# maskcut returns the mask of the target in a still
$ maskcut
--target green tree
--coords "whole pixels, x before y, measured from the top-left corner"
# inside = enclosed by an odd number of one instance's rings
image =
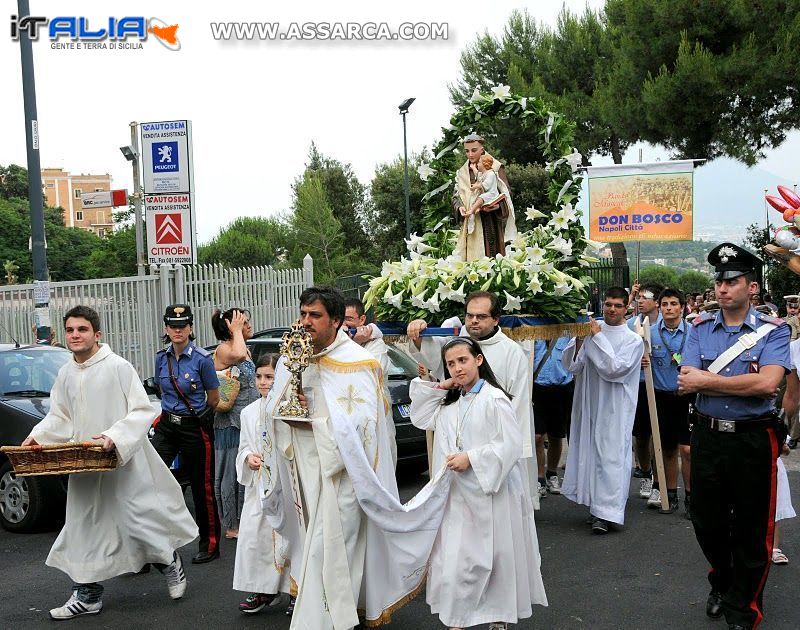
[[[368,199],[366,187],[358,180],[349,163],[342,163],[335,159],[321,155],[313,141],[309,151],[309,159],[304,172],[294,183],[293,190],[296,197],[300,187],[307,179],[316,177],[320,182],[325,193],[327,201],[344,234],[346,242],[362,259],[371,260],[375,258],[376,252],[371,240],[367,235],[365,224],[368,220]]]
[[[396,260],[406,253],[406,247],[404,242],[405,232],[405,212],[404,165],[402,157],[397,157],[391,162],[377,165],[369,190],[371,202],[367,230],[372,237],[373,247],[378,256],[374,261],[379,263],[383,260]],[[411,232],[421,234],[425,231],[425,222],[422,210],[422,198],[426,192],[426,187],[417,173],[417,168],[424,160],[424,155],[412,155],[409,160],[409,188]]]
[[[296,187],[294,207],[291,223],[294,235],[294,245],[289,254],[289,259],[293,266],[300,266],[306,253],[311,254],[315,267],[315,281],[323,283],[332,283],[337,277],[358,273],[364,270],[353,250],[349,248],[341,223],[335,216],[329,203],[320,176],[308,175],[300,185]]]
[[[100,239],[100,243],[88,258],[87,271],[87,277],[94,278],[133,276],[137,274],[136,257],[136,241],[135,228],[134,224],[130,224],[117,227],[113,232],[104,239]]]
[[[660,265],[649,265],[640,269],[639,278],[640,284],[644,284],[653,283],[658,284],[664,287],[678,287],[678,274],[672,268]]]
[[[28,195],[28,180],[27,169],[14,164],[6,166],[0,166],[0,197],[5,199],[18,198],[27,199]]]
[[[781,145],[789,131],[800,126],[797,87],[800,83],[800,8],[795,0],[730,0],[726,2],[687,0],[607,0],[605,7],[608,34],[613,45],[613,64],[597,97],[607,118],[627,138],[636,137],[666,147],[678,158],[713,158],[725,155],[751,165],[763,157],[766,150]]]
[[[277,267],[285,260],[293,240],[293,231],[285,217],[239,217],[225,227],[208,243],[200,246],[198,250],[198,262],[202,264],[221,264],[231,268],[269,265]]]
[[[701,272],[688,270],[682,273],[678,276],[677,283],[678,288],[685,293],[701,293],[713,285],[713,280],[710,275]]]

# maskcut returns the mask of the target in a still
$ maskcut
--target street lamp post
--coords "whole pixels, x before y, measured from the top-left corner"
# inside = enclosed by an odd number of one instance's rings
[[[46,256],[46,238],[44,218],[39,145],[38,123],[32,46],[29,29],[20,29],[19,37],[21,60],[28,175],[28,191],[31,226],[31,236],[32,268],[34,279],[34,319],[36,327],[37,344],[49,344],[51,333],[49,311],[49,274]],[[18,13],[21,18],[28,17],[30,13],[28,0],[18,0]]]
[[[404,159],[404,184],[405,206],[405,229],[406,239],[410,238],[410,196],[408,170],[407,143],[406,122],[406,116],[412,103],[415,101],[414,96],[403,101],[398,107],[402,116],[403,120]]]
[[[133,197],[135,213],[135,227],[137,270],[137,275],[141,276],[145,275],[144,253],[143,242],[142,207],[142,200],[140,180],[140,155],[138,137],[138,125],[135,121],[130,123],[131,135],[131,145],[119,148],[126,159],[131,162],[133,174]]]

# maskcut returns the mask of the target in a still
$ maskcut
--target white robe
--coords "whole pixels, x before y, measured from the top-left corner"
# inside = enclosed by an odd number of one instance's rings
[[[375,327],[378,333],[373,332],[373,335],[380,334],[380,336],[374,337],[365,343],[362,347],[368,351],[380,364],[382,375],[382,384],[387,400],[391,401],[387,384],[388,375],[390,367],[390,362],[388,354],[388,347],[384,341],[382,332]],[[389,437],[388,441],[390,446],[393,465],[396,467],[397,459],[396,429],[392,413],[385,415],[386,425],[386,430]],[[374,323],[370,325],[374,327]]]
[[[69,478],[65,523],[50,552],[46,564],[64,571],[76,583],[98,582],[126,573],[139,571],[146,563],[171,563],[174,550],[192,541],[198,534],[197,527],[188,510],[180,487],[147,438],[155,413],[137,373],[131,364],[115,354],[105,344],[82,365],[72,360],[62,367],[51,392],[50,412],[29,434],[40,444],[91,441],[92,436],[101,434],[114,440],[119,464],[115,470],[107,472],[74,474]]]
[[[570,441],[562,490],[562,494],[574,502],[589,506],[591,515],[620,525],[624,523],[624,511],[629,492],[630,472],[632,461],[631,434],[637,402],[640,366],[643,350],[643,339],[625,325],[613,326],[601,322],[601,332],[586,338],[576,357],[574,338],[562,354],[562,363],[575,377],[575,382]]]
[[[789,485],[788,478],[785,466],[780,456],[777,460],[777,492],[775,521],[783,520],[796,517],[796,513],[792,504]]]
[[[434,431],[434,470],[441,469],[448,454],[457,452],[456,441],[459,404],[473,406],[460,409],[463,425],[463,447],[470,460],[470,468],[463,472],[453,474],[449,497],[431,555],[426,600],[445,626],[466,627],[498,621],[513,623],[532,615],[532,604],[547,605],[540,569],[541,564],[532,503],[524,485],[525,470],[520,460],[521,450],[520,429],[509,400],[500,390],[485,382],[478,393],[446,406],[441,404],[447,393],[426,381],[415,379],[411,385],[411,416],[413,424],[422,429]]]
[[[513,397],[511,402],[515,416],[520,423],[521,429],[522,458],[526,460],[526,471],[525,482],[529,490],[535,509],[539,508],[539,498],[536,489],[538,470],[535,450],[533,444],[534,428],[532,398],[532,362],[521,347],[499,330],[489,338],[478,341],[486,359],[495,375],[499,384]],[[452,337],[421,337],[421,347],[418,351],[414,343],[408,343],[412,357],[422,363],[439,379],[444,378],[444,367],[441,360],[441,349]],[[467,335],[466,327],[462,327],[459,318],[452,318],[443,322],[442,327],[461,327],[461,335]]]
[[[263,500],[273,526],[281,520],[285,528],[291,520],[300,519],[303,542],[292,550],[292,574],[298,582],[298,597],[290,628],[308,630],[343,630],[359,624],[358,611],[363,611],[368,621],[387,623],[392,611],[404,604],[424,584],[425,566],[418,564],[416,554],[392,555],[395,544],[382,528],[364,516],[344,459],[358,459],[367,468],[377,489],[399,505],[397,488],[387,435],[385,414],[392,413],[381,387],[379,363],[340,330],[333,344],[316,356],[303,374],[303,388],[313,393],[309,400],[311,430],[292,428],[276,418],[275,427],[278,450],[288,465],[280,477],[280,491],[291,498],[289,502],[272,500],[277,493],[278,486]],[[274,417],[279,404],[287,393],[289,374],[281,361],[276,371],[275,404],[267,411]],[[279,514],[292,502],[292,513]],[[399,565],[392,557],[402,558]]]
[[[276,466],[281,464],[276,455],[273,421],[266,415],[267,398],[261,398],[243,409],[241,413],[241,429],[239,449],[236,461],[237,481],[245,487],[245,497],[237,541],[233,585],[235,590],[268,594],[290,591],[290,537],[281,535],[274,530],[262,508],[261,497],[263,491],[269,489],[273,476],[279,474]],[[262,466],[258,471],[254,471],[245,463],[249,454],[262,456]]]

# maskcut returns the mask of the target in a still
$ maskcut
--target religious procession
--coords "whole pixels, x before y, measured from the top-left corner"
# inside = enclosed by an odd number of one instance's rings
[[[248,92],[253,65],[239,58],[244,23],[212,22],[215,57],[201,59],[187,28],[155,18],[108,18],[109,31],[88,32],[86,18],[34,18],[22,0],[11,33],[22,54],[28,159],[27,186],[8,192],[20,172],[0,166],[0,208],[29,243],[32,280],[19,283],[13,250],[0,238],[7,276],[0,299],[0,425],[0,463],[0,552],[6,557],[0,600],[2,627],[50,627],[54,621],[98,627],[353,629],[377,628],[594,629],[797,628],[797,527],[792,499],[800,471],[800,196],[787,179],[746,179],[758,202],[745,231],[701,222],[714,211],[723,225],[741,203],[709,183],[707,162],[737,161],[751,169],[784,141],[794,147],[796,81],[785,77],[798,49],[800,11],[786,4],[597,1],[582,10],[515,7],[499,36],[487,30],[459,53],[463,76],[445,88],[446,113],[409,165],[405,121],[415,97],[402,102],[404,158],[380,168],[370,188],[360,184],[352,167],[320,154],[313,138],[305,172],[290,185],[294,215],[246,207],[234,189],[247,182],[247,202],[279,199],[300,129],[360,149],[384,142],[368,111],[382,91],[438,68],[430,40],[370,71],[368,57],[385,58],[393,43],[350,58],[330,39],[311,67],[267,60],[273,85],[284,85],[283,67],[313,83],[302,99],[283,91],[279,120],[275,96]],[[209,148],[197,152],[195,180],[191,120],[130,123],[131,144],[120,149],[134,172],[133,194],[96,187],[89,175],[64,189],[41,168],[31,52],[39,25],[64,55],[83,38],[132,40],[155,43],[207,70],[233,58],[213,95],[185,89],[196,129]],[[44,225],[60,207],[66,215],[59,228],[125,234],[133,244],[119,272],[121,295],[102,294],[109,277],[50,282],[46,262],[81,244]],[[469,0],[454,25],[495,29],[493,11]],[[245,213],[199,247],[197,229],[238,204]],[[211,128],[233,128],[240,118],[259,121],[212,150]],[[344,68],[364,83],[344,105],[334,102]],[[87,260],[104,271],[126,255],[97,244]],[[217,153],[242,170],[224,177],[203,163]],[[122,213],[106,226],[104,214],[81,224],[93,205]],[[681,278],[669,266],[678,243],[698,245],[680,258]],[[156,106],[131,92],[131,103],[148,112]],[[17,341],[32,319],[36,343]],[[202,217],[195,204],[222,195]],[[342,115],[320,131],[311,122]],[[243,265],[263,249],[268,261]],[[364,261],[363,274],[340,273]]]

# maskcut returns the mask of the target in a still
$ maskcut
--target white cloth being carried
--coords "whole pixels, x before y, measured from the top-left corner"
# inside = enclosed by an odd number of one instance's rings
[[[777,492],[775,521],[778,521],[795,517],[796,513],[793,507],[791,499],[790,490],[786,469],[782,459],[778,456],[777,463]]]
[[[268,398],[261,398],[242,409],[240,416],[241,428],[240,441],[236,463],[237,481],[245,487],[245,497],[236,548],[233,588],[240,591],[273,594],[280,592],[290,592],[290,540],[299,541],[296,521],[292,520],[293,536],[283,536],[274,530],[262,508],[261,497],[269,493],[274,485],[273,478],[279,476],[278,467],[286,465],[277,457],[272,418],[267,416]],[[262,459],[262,467],[257,471],[251,470],[246,461],[249,454],[259,455]]]
[[[640,364],[644,349],[642,338],[625,325],[612,326],[600,321],[601,332],[586,338],[576,356],[574,338],[562,354],[562,364],[575,375],[575,387],[571,420],[570,441],[562,490],[562,494],[574,502],[589,506],[591,515],[620,525],[624,523],[624,512],[629,492],[632,459],[631,436],[637,402]]]
[[[299,522],[303,540],[299,546],[292,546],[292,574],[298,582],[298,597],[291,624],[292,629],[315,630],[344,630],[359,624],[358,610],[363,611],[370,626],[388,622],[392,613],[417,593],[424,583],[427,561],[439,522],[447,488],[448,475],[439,475],[422,494],[420,509],[401,507],[387,437],[385,415],[391,412],[380,383],[378,362],[340,330],[333,344],[315,356],[303,375],[303,387],[309,394],[311,430],[293,428],[276,419],[275,426],[278,451],[289,465],[280,471],[279,482],[262,500],[270,521],[282,534],[292,519]],[[281,360],[276,371],[274,404],[267,407],[273,418],[278,405],[288,393],[289,375]],[[387,518],[389,507],[404,513],[401,518]],[[365,518],[364,507],[374,513],[375,518]]]
[[[99,582],[126,573],[137,572],[147,563],[170,564],[174,551],[195,539],[199,531],[186,506],[181,488],[148,440],[147,434],[156,414],[133,366],[103,344],[93,356],[83,363],[71,360],[61,368],[51,392],[49,414],[33,428],[30,435],[40,444],[91,441],[93,436],[102,434],[114,441],[118,459],[117,469],[107,472],[74,474],[69,478],[65,523],[48,556],[46,564],[62,570],[76,583]]]
[[[449,497],[444,508],[443,519],[432,550],[427,589],[427,600],[432,610],[446,626],[466,627],[498,621],[513,623],[532,615],[532,604],[548,605],[540,569],[541,563],[532,503],[524,485],[525,471],[521,461],[520,428],[508,398],[498,389],[485,382],[478,393],[465,395],[460,402],[469,407],[459,410],[459,402],[442,406],[447,391],[435,388],[433,383],[416,379],[411,384],[411,416],[413,424],[422,429],[434,431],[433,468],[438,471],[444,466],[447,455],[458,452],[457,441],[459,418],[461,413],[463,450],[469,455],[470,468],[463,472],[453,473]]]

